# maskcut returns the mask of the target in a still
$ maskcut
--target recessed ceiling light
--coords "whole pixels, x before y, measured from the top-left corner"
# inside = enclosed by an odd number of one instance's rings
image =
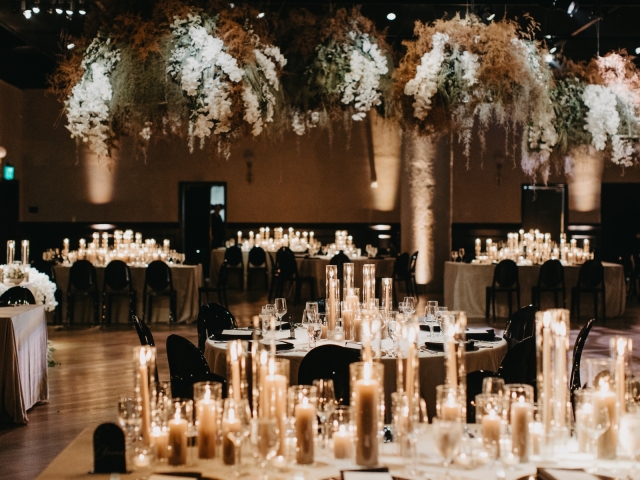
[[[389,13],[388,13],[386,18],[391,21],[396,19],[396,14],[392,12],[391,12]]]
[[[30,10],[24,10],[22,13],[26,19],[30,19],[32,15],[32,11]]]
[[[34,6],[32,10],[32,11],[34,14],[38,14],[40,12],[40,8],[36,6]]]
[[[487,21],[492,21],[495,17],[495,13],[490,14],[487,18]]]
[[[548,53],[545,57],[545,61],[548,63],[551,63],[554,59],[553,55],[549,54]]]
[[[546,39],[551,39],[552,37],[552,36],[548,34],[546,35],[545,36]]]
[[[557,46],[556,48],[555,46],[551,48],[550,51],[551,54],[555,53],[557,50]]]
[[[635,53],[640,55],[640,47],[638,47],[635,49]]]
[[[572,1],[569,5],[567,9],[567,14],[571,16],[577,11],[577,3]]]
[[[262,18],[266,15],[265,14],[264,12],[260,12],[257,16],[257,18]]]
[[[73,13],[73,10],[66,10],[66,14],[69,15],[73,15],[74,11]]]
[[[62,14],[63,12],[62,8],[56,8],[55,11],[58,14]]]
[[[74,43],[71,43],[67,44],[67,49],[71,50],[72,49],[76,46],[75,45]]]

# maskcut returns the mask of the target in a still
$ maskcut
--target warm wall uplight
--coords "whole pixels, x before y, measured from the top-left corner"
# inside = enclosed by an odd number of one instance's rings
[[[592,148],[575,149],[572,153],[572,174],[567,176],[569,188],[569,206],[570,210],[580,212],[592,212],[600,209],[602,176],[604,168],[604,161],[601,154]]]
[[[102,231],[111,230],[116,228],[116,226],[112,224],[93,224],[89,227],[93,230]]]
[[[111,161],[101,158],[85,146],[81,153],[81,163],[84,167],[85,171],[87,192],[87,200],[93,204],[105,204],[111,202],[113,196],[114,184],[119,153],[116,151],[112,152],[113,161]]]
[[[370,227],[372,230],[381,231],[387,231],[391,230],[391,225],[379,224],[378,225],[374,225]]]
[[[396,205],[401,164],[401,136],[399,126],[391,121],[383,119],[373,108],[369,117],[370,121],[372,147],[375,166],[375,178],[371,184],[374,208],[379,211],[393,211]]]

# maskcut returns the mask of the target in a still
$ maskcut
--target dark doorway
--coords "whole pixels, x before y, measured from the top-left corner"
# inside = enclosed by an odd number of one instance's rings
[[[608,184],[602,184],[601,206],[602,252],[602,260],[617,261],[619,257],[627,258],[631,254],[636,254],[640,252],[640,183],[618,183]]]
[[[222,227],[224,231],[224,223],[227,217],[226,206],[226,182],[180,182],[180,218],[183,244],[187,263],[193,264],[202,263],[204,276],[208,278],[211,248],[211,217],[214,205],[221,205],[220,214],[222,221]]]
[[[565,232],[566,210],[568,203],[566,200],[567,196],[566,186],[564,184],[543,186],[526,184],[522,186],[522,228],[526,231],[538,229],[542,233],[550,233],[552,240],[559,243],[560,239],[560,234]]]

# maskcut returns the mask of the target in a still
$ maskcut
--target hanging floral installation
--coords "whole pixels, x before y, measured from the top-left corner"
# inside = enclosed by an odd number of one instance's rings
[[[514,133],[530,125],[539,130],[538,136],[543,139],[545,149],[550,150],[555,142],[555,136],[549,128],[549,119],[553,114],[549,96],[550,70],[542,59],[543,51],[534,39],[536,25],[532,21],[524,31],[517,22],[506,20],[486,24],[471,15],[464,19],[457,15],[450,19],[437,20],[431,24],[416,23],[414,40],[404,42],[407,51],[394,75],[396,99],[403,104],[405,127],[414,128],[425,134],[455,132],[464,147],[464,155],[469,158],[473,130],[476,123],[482,150],[485,150],[485,135],[491,119]]]

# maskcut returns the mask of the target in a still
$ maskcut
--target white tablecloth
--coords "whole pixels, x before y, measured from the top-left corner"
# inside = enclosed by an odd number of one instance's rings
[[[486,265],[446,262],[444,278],[444,303],[449,309],[465,311],[470,318],[485,318],[486,288],[492,284],[495,265]],[[611,318],[622,315],[625,308],[626,292],[623,266],[617,264],[603,263],[605,280],[607,316]],[[512,294],[514,311],[520,307],[531,304],[531,287],[538,284],[540,265],[518,266],[519,274],[521,305],[516,305],[516,296]],[[580,266],[564,266],[564,273],[566,289],[566,307],[571,308],[571,288],[577,285],[579,270]],[[581,301],[581,314],[583,318],[593,318],[593,301],[591,295],[583,295]],[[508,317],[507,294],[500,293],[497,297],[496,308],[497,316],[504,318]],[[542,298],[542,309],[553,308],[553,294],[543,293]],[[602,302],[600,298],[598,303],[601,317]]]
[[[197,318],[199,307],[198,288],[202,286],[202,265],[171,265],[173,286],[177,293],[177,322],[192,322]],[[137,293],[137,314],[142,317],[143,311],[143,296],[146,267],[130,266],[132,277],[133,288]],[[58,287],[61,291],[63,307],[63,320],[66,321],[66,295],[68,286],[70,267],[60,265],[55,267],[55,271]],[[150,322],[169,322],[169,297],[158,297],[153,299],[153,317]],[[121,297],[113,297],[112,306],[111,323],[128,322],[128,301]],[[76,300],[74,323],[93,322],[91,303],[78,296]],[[101,299],[105,267],[96,267],[100,297]]]
[[[432,353],[424,351],[419,353],[421,394],[427,403],[430,417],[435,414],[436,398],[436,386],[443,384],[445,378],[444,353]],[[467,372],[478,370],[488,370],[496,372],[502,359],[507,351],[507,343],[502,339],[496,342],[482,343],[482,347],[475,351],[465,352]],[[220,342],[210,339],[206,342],[204,354],[212,372],[227,378],[226,358],[226,342]],[[387,405],[390,405],[390,394],[396,390],[396,375],[397,359],[385,356],[381,359],[385,367],[385,394],[387,398]],[[297,384],[299,366],[307,352],[295,350],[278,353],[278,357],[290,359],[290,384]],[[304,329],[296,329],[296,340],[286,340],[296,345],[296,349],[308,346],[308,335]],[[424,346],[424,342],[438,338],[431,339],[428,332],[420,331],[419,344]],[[392,340],[386,339],[381,342],[383,350],[392,349]],[[318,341],[318,346],[324,344],[337,342]],[[282,333],[283,338],[289,335],[288,331]]]
[[[7,419],[20,425],[28,422],[27,411],[38,402],[48,399],[47,329],[43,306],[29,305],[9,307],[0,307],[0,419]]]

